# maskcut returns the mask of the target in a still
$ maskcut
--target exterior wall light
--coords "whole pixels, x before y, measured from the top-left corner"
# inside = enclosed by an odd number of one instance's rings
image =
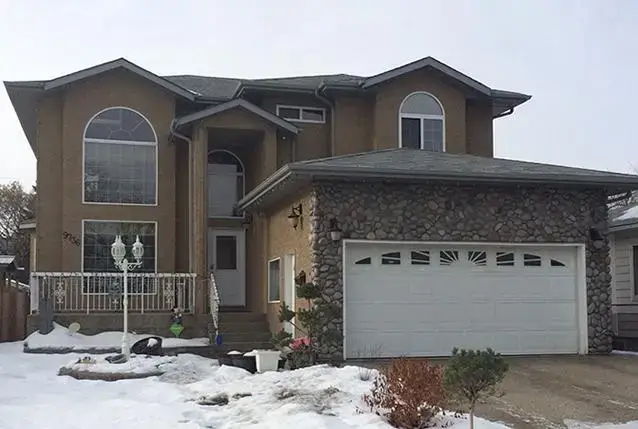
[[[333,219],[330,220],[330,236],[332,241],[337,241],[341,240],[342,234],[342,232],[338,225],[337,220],[333,218]]]
[[[300,203],[299,205],[291,207],[291,211],[287,218],[289,223],[290,224],[292,228],[296,229],[299,225],[300,219],[303,213],[302,204]]]

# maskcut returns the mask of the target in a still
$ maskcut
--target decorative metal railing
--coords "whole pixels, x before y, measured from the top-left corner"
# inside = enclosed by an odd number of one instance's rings
[[[123,280],[123,273],[40,272],[33,272],[31,276],[30,284],[31,294],[31,312],[38,312],[41,304],[46,304],[54,312],[86,312],[122,312]],[[175,307],[186,313],[194,312],[195,296],[196,274],[186,273],[128,273],[129,311],[142,313],[171,311]]]

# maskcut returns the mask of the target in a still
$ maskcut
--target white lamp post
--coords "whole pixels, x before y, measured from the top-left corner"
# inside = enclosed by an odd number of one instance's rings
[[[141,266],[142,264],[142,258],[144,251],[143,246],[137,235],[136,240],[132,247],[132,252],[136,262],[129,262],[126,256],[126,247],[122,240],[120,235],[117,235],[111,247],[111,253],[117,268],[123,271],[123,334],[122,338],[121,351],[128,361],[130,354],[130,347],[128,339],[128,284],[127,279],[128,275],[128,271]]]

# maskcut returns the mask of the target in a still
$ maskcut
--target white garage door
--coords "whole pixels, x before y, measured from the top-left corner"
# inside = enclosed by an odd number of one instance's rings
[[[345,352],[347,358],[407,356],[448,356],[454,346],[466,348],[491,348],[503,354],[540,354],[579,353],[577,266],[577,249],[573,247],[546,247],[479,245],[417,245],[364,243],[346,243],[344,299],[345,303]]]

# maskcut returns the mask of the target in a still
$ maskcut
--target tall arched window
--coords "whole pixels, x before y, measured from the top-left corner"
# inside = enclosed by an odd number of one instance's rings
[[[244,168],[240,159],[231,152],[224,150],[214,150],[208,153],[208,172],[207,193],[208,217],[235,217],[239,215],[234,210],[236,204],[244,195]]]
[[[98,113],[87,123],[84,134],[84,175],[83,180],[84,202],[92,203],[133,204],[154,205],[157,201],[157,137],[149,121],[139,113],[126,107],[115,107],[106,109]]]
[[[400,105],[399,112],[399,137],[400,141],[399,146],[404,147],[429,150],[434,151],[444,151],[445,147],[444,129],[445,115],[442,105],[437,98],[430,94],[425,92],[416,92],[407,96]]]

